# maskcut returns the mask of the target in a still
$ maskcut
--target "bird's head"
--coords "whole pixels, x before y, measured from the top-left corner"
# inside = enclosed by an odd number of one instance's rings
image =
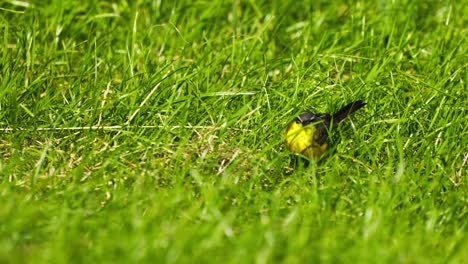
[[[306,126],[310,124],[311,123],[318,121],[318,115],[315,114],[309,111],[305,111],[296,117],[294,120],[297,124],[301,124],[302,126]]]

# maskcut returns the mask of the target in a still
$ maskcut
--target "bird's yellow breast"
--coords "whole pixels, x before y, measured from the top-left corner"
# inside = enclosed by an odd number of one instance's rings
[[[328,145],[325,143],[321,145],[314,141],[313,138],[316,129],[313,124],[304,127],[293,120],[286,128],[283,135],[285,143],[288,149],[293,152],[304,155],[310,158],[317,158],[321,156],[325,151]]]

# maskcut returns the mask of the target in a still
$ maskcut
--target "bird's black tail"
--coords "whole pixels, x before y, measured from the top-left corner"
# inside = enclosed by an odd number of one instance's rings
[[[348,116],[361,108],[367,104],[361,100],[357,100],[359,101],[356,101],[347,105],[334,114],[332,118],[333,126],[334,127]]]

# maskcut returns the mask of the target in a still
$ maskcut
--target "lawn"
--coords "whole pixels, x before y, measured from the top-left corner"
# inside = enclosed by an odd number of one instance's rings
[[[0,11],[0,263],[432,263],[462,263],[468,259],[468,137],[467,44],[468,1],[241,1],[91,1],[46,1],[2,1]],[[283,146],[282,130],[303,109],[324,113],[333,112],[354,100],[364,100],[368,104],[342,123],[331,138],[329,151],[318,161],[307,165]]]

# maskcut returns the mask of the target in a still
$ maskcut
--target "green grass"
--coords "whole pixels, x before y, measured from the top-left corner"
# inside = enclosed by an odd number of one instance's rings
[[[0,129],[0,263],[221,263],[323,262],[362,263],[463,263],[468,257],[468,178],[467,5],[467,1],[362,1],[354,4],[348,1],[182,1],[67,1],[4,1],[0,9]],[[316,165],[304,167],[282,145],[281,133],[287,122],[303,109],[330,113],[358,98],[366,101],[368,105],[340,125],[328,154]]]

